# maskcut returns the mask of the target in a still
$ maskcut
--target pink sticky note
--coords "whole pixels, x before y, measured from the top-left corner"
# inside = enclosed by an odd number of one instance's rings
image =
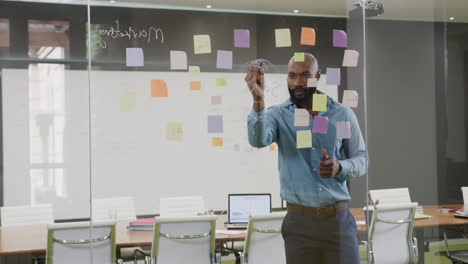
[[[340,68],[327,68],[326,75],[327,86],[328,85],[340,85]]]
[[[357,67],[358,63],[359,56],[359,52],[355,50],[345,50],[343,60],[343,67]]]
[[[340,139],[346,139],[351,138],[351,134],[350,123],[348,122],[338,122],[336,123],[337,133],[337,138]]]
[[[249,30],[245,29],[234,29],[234,47],[241,48],[250,48],[250,35]]]
[[[218,50],[217,53],[217,59],[216,68],[221,69],[232,69],[232,65],[233,57],[232,51]]]
[[[222,96],[211,96],[211,104],[222,104]]]
[[[346,32],[342,30],[338,30],[334,29],[333,32],[333,47],[340,47],[347,48],[347,36]]]
[[[313,125],[312,132],[315,133],[327,134],[328,130],[328,117],[318,116],[316,116],[313,121]]]

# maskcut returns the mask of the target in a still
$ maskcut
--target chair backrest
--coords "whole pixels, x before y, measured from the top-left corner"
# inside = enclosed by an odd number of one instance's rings
[[[215,253],[215,245],[216,215],[206,215],[204,216],[180,217],[155,217],[154,235],[151,253],[152,263],[158,263],[178,263],[205,264],[214,263]]]
[[[135,220],[136,218],[135,202],[133,197],[112,197],[114,198],[109,198],[93,199],[92,204],[92,213],[93,221],[110,221],[131,220]]]
[[[92,225],[92,240],[90,234],[90,222],[82,222],[51,224],[48,225],[48,232],[46,256],[46,264],[77,264],[88,263],[111,264],[116,262],[115,227],[115,222],[110,221],[104,222],[94,222]],[[91,251],[92,253],[92,263],[91,260]]]
[[[410,193],[408,188],[393,188],[391,189],[390,189],[369,190],[369,195],[371,200],[374,202],[378,201],[379,204],[400,203],[411,203]]]
[[[47,224],[54,223],[53,209],[51,204],[40,204],[42,205],[28,206],[21,206],[1,207],[0,211],[1,219],[1,226],[17,226],[22,225],[43,224]]]
[[[373,263],[391,264],[410,263],[414,258],[412,248],[412,236],[415,211],[418,203],[411,203],[405,204],[399,203],[397,204],[389,204],[377,205],[373,214],[369,234],[369,239],[372,252]]]
[[[170,217],[195,216],[206,213],[205,205],[204,200],[202,196],[187,196],[183,197],[160,198],[160,216],[165,217]]]
[[[461,187],[463,197],[464,205],[467,206],[468,206],[468,187]]]
[[[260,264],[264,263],[277,264],[285,264],[286,262],[284,243],[281,233],[281,226],[286,213],[287,212],[280,212],[278,213],[262,214],[250,216],[246,238],[244,246],[244,254],[245,262],[251,264]]]

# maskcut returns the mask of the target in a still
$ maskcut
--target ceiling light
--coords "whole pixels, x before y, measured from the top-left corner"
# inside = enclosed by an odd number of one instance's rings
[[[456,18],[452,17],[449,17],[449,20],[454,20]]]
[[[292,11],[295,13],[298,13],[300,11],[296,9]]]
[[[109,1],[111,4],[115,3],[115,0],[111,0]]]
[[[210,5],[206,5],[206,8],[212,8],[212,6]]]

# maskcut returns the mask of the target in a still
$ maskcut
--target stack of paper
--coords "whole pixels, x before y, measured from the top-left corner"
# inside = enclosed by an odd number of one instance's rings
[[[127,227],[128,230],[133,231],[153,231],[155,220],[154,218],[143,218],[135,221],[131,221]]]

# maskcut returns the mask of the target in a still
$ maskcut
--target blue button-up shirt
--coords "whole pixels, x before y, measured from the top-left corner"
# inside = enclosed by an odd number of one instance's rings
[[[351,200],[346,184],[347,180],[363,175],[366,170],[367,158],[365,145],[356,116],[353,111],[328,97],[327,112],[319,112],[319,116],[328,117],[329,122],[327,134],[312,133],[312,148],[297,148],[296,139],[296,131],[301,130],[312,129],[314,120],[309,113],[309,127],[294,127],[294,112],[296,107],[289,99],[282,104],[269,107],[267,111],[263,110],[259,112],[252,110],[248,118],[248,138],[251,145],[259,148],[267,146],[274,142],[278,144],[279,154],[279,168],[281,192],[281,198],[292,203],[313,207],[325,206],[344,200]],[[340,173],[331,178],[321,178],[319,169],[322,149],[326,150],[327,154],[340,162],[342,169]],[[347,139],[338,139],[336,135],[336,122],[350,122],[351,138]]]

